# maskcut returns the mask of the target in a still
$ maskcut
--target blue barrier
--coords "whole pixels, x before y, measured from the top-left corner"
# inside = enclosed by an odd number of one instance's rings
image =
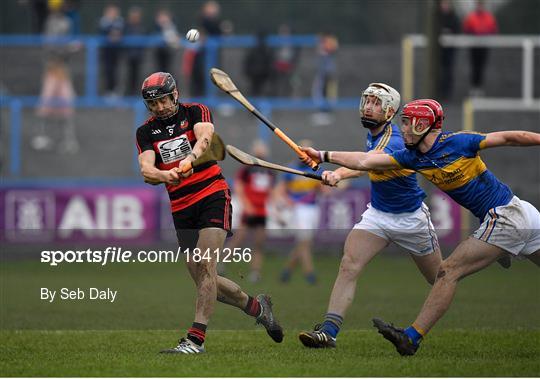
[[[68,37],[51,37],[28,35],[0,35],[0,46],[37,46],[79,44],[83,45],[86,49],[86,62],[85,93],[74,102],[74,107],[105,108],[131,108],[135,114],[134,130],[143,123],[146,116],[146,110],[139,97],[125,97],[114,99],[103,98],[98,95],[98,88],[99,62],[98,58],[99,48],[109,45],[107,41],[103,36],[87,35]],[[10,108],[10,174],[17,178],[20,174],[21,163],[20,159],[21,137],[21,112],[24,107],[36,107],[39,103],[39,98],[35,96],[0,96],[0,106]],[[269,118],[274,110],[317,110],[324,106],[334,109],[349,109],[358,107],[358,98],[344,98],[328,103],[315,102],[311,98],[303,99],[254,97],[250,98],[250,102]],[[205,65],[208,72],[211,68],[217,66],[219,49],[224,48],[253,47],[256,42],[255,36],[245,36],[210,37],[205,41],[206,55]],[[212,83],[208,75],[206,82],[206,97],[185,99],[185,101],[201,102],[210,107],[215,107],[224,105],[237,109],[243,107],[227,96],[218,97],[216,88]],[[317,43],[317,37],[313,35],[298,35],[286,37],[272,35],[267,37],[268,46],[275,47],[284,45],[310,47],[315,47]],[[159,35],[143,36],[125,36],[117,46],[122,47],[137,46],[144,47],[153,47],[165,45],[163,38]],[[267,140],[271,134],[264,124],[259,123],[259,138]],[[134,146],[133,169],[138,172],[137,152]],[[188,44],[184,39],[184,45]]]
[[[86,70],[85,93],[82,97],[93,98],[98,96],[97,88],[99,68],[99,62],[98,58],[99,48],[110,45],[105,37],[101,36],[90,35],[55,37],[28,35],[0,35],[0,46],[30,46],[67,45],[80,44],[86,48]],[[256,37],[249,35],[242,36],[208,37],[204,43],[206,56],[205,65],[208,73],[210,68],[217,66],[219,48],[253,47],[256,42]],[[275,47],[285,45],[294,46],[315,47],[317,43],[317,37],[313,35],[298,35],[286,37],[272,35],[267,37],[268,46]],[[120,48],[131,47],[155,47],[164,46],[165,42],[161,35],[153,35],[149,36],[126,36],[118,43],[114,45]],[[217,90],[212,84],[208,76],[205,85],[207,97],[215,97]],[[183,39],[182,46],[190,47],[190,43]]]
[[[20,154],[21,144],[21,117],[22,109],[36,107],[39,103],[39,97],[33,96],[7,97],[0,95],[0,106],[10,108],[10,174],[15,177],[19,176],[21,164]],[[133,133],[141,125],[147,117],[146,109],[140,99],[135,97],[118,98],[114,100],[97,97],[93,98],[79,98],[74,103],[74,107],[103,108],[125,108],[132,109],[135,114]],[[321,104],[310,99],[268,98],[251,98],[250,102],[267,117],[271,119],[271,115],[274,110],[319,110]],[[184,99],[188,102],[201,102],[212,108],[226,105],[234,109],[244,109],[241,105],[233,100],[226,98],[204,98]],[[358,107],[358,98],[343,98],[326,105],[334,109],[354,109]],[[268,140],[271,134],[268,128],[260,122],[258,137],[264,141]],[[139,171],[137,150],[134,143],[133,172]],[[135,134],[132,139],[135,140]]]

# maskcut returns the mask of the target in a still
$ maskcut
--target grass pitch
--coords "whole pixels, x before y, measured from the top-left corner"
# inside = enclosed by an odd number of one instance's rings
[[[540,376],[540,279],[537,268],[529,262],[515,262],[511,270],[504,270],[496,265],[461,282],[453,306],[424,342],[415,357],[402,358],[371,326],[370,319],[375,315],[404,327],[414,319],[429,289],[411,259],[383,257],[374,260],[360,277],[355,301],[348,313],[335,350],[312,350],[304,348],[297,339],[298,330],[311,328],[324,314],[339,262],[337,258],[316,258],[319,282],[316,286],[307,285],[298,273],[289,284],[279,283],[277,279],[283,259],[270,257],[266,263],[263,281],[253,286],[244,279],[247,268],[242,265],[230,265],[229,278],[238,281],[250,295],[266,291],[273,296],[275,312],[285,328],[285,341],[281,344],[274,344],[263,330],[241,311],[219,304],[209,326],[206,344],[207,354],[199,356],[165,356],[157,354],[160,349],[171,347],[190,324],[193,314],[194,288],[181,264],[130,264],[99,267],[88,265],[69,265],[52,269],[36,262],[2,262],[0,270],[2,274],[0,376],[366,376]],[[119,294],[116,303],[88,301],[69,301],[49,303],[39,300],[39,288],[83,287],[88,286],[117,288]]]

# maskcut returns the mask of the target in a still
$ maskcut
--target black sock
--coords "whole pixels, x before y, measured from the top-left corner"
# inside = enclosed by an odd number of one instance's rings
[[[191,327],[187,332],[187,339],[191,341],[200,346],[202,346],[204,342],[207,325],[200,323],[194,322]]]

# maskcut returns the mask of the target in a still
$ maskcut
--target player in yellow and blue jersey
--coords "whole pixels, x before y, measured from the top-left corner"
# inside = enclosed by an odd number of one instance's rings
[[[402,131],[407,149],[389,154],[369,154],[354,152],[326,152],[308,148],[302,149],[311,157],[304,163],[327,161],[358,170],[381,170],[407,168],[418,172],[479,218],[481,225],[469,238],[461,243],[447,259],[442,262],[437,274],[437,279],[421,311],[412,325],[405,329],[398,328],[379,319],[374,319],[374,325],[385,338],[392,342],[401,355],[413,355],[417,350],[422,339],[449,308],[459,280],[488,266],[495,261],[509,255],[526,257],[540,267],[540,212],[531,204],[516,197],[508,186],[498,180],[487,168],[478,153],[482,149],[504,146],[540,146],[540,134],[526,131],[504,131],[485,134],[465,132],[442,132],[443,108],[434,100],[426,99],[413,101],[404,107],[402,115]]]
[[[320,182],[309,178],[297,175],[285,173],[278,184],[277,193],[292,210],[293,215],[291,228],[295,231],[296,240],[296,244],[290,254],[285,267],[281,273],[280,278],[281,282],[288,282],[297,263],[301,264],[304,276],[306,280],[309,284],[315,284],[317,280],[312,257],[312,246],[314,234],[319,225],[319,209],[317,204],[317,200],[322,186]],[[298,161],[293,164],[290,167],[295,169],[308,171],[305,165]],[[312,141],[302,140],[299,145],[309,145]],[[323,172],[318,172],[319,175]]]
[[[400,168],[389,170],[368,172],[371,183],[371,203],[348,235],[344,248],[344,253],[323,323],[318,326],[312,331],[303,331],[298,336],[304,345],[311,348],[336,347],[336,338],[342,324],[344,316],[354,297],[357,281],[362,270],[376,255],[392,242],[405,248],[413,259],[421,272],[430,284],[434,283],[437,271],[442,260],[437,238],[431,221],[428,207],[423,202],[426,195],[417,183],[415,170]],[[370,154],[384,153],[391,154],[406,148],[398,126],[391,122],[400,105],[400,95],[395,89],[385,83],[371,83],[361,96],[360,111],[362,125],[368,129],[366,148]],[[341,180],[366,174],[364,172],[341,167],[336,170],[322,172],[326,184],[335,185]]]

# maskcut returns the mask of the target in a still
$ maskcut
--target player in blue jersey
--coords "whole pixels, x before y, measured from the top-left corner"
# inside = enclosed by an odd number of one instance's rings
[[[336,347],[336,338],[347,310],[351,304],[354,297],[358,278],[365,265],[388,245],[393,242],[407,250],[428,282],[433,285],[441,260],[441,255],[428,208],[422,201],[427,196],[418,185],[415,172],[409,169],[398,168],[394,170],[376,171],[368,172],[371,183],[371,202],[359,221],[350,232],[344,245],[344,253],[323,323],[318,325],[313,331],[304,331],[299,334],[299,338],[304,345],[311,348]],[[362,125],[368,129],[366,149],[370,154],[385,153],[391,154],[405,148],[404,142],[397,125],[391,122],[400,105],[400,95],[394,88],[382,83],[371,83],[361,96],[360,111]],[[341,167],[334,171],[326,171],[322,174],[326,184],[335,185],[341,180],[365,174],[365,172]]]
[[[382,170],[406,168],[419,172],[430,181],[479,218],[480,226],[470,237],[461,243],[447,259],[442,262],[437,274],[437,279],[418,316],[412,325],[405,329],[398,328],[379,319],[373,319],[374,325],[385,338],[393,343],[400,355],[413,355],[418,349],[422,339],[449,308],[459,280],[484,268],[504,256],[524,256],[540,267],[540,212],[531,204],[516,197],[508,187],[497,179],[486,167],[478,154],[479,150],[501,146],[540,146],[540,134],[526,131],[504,131],[485,134],[466,132],[442,132],[443,110],[438,101],[426,99],[413,101],[404,107],[402,115],[402,131],[407,149],[389,154],[369,154],[354,152],[326,152],[308,148],[304,149],[310,157],[305,163],[327,161],[358,170]]]
[[[317,281],[312,255],[313,237],[319,225],[319,208],[317,204],[317,199],[322,190],[322,186],[320,182],[309,178],[288,173],[285,173],[282,177],[277,186],[276,192],[279,198],[283,199],[288,208],[292,210],[292,223],[290,226],[294,231],[296,241],[295,246],[290,253],[286,264],[280,275],[280,280],[285,283],[289,281],[296,266],[300,263],[306,281],[310,284],[314,285]],[[299,170],[313,172],[298,160],[289,167]],[[300,145],[312,144],[310,140],[301,140]],[[317,174],[323,174],[322,171]]]

